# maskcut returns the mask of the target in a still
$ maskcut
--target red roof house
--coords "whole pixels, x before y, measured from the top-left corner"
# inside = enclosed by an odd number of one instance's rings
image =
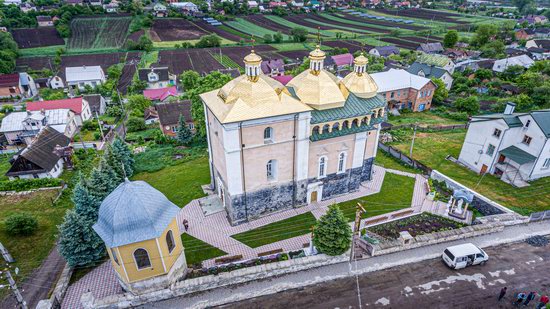
[[[172,86],[172,87],[161,88],[157,89],[147,89],[143,91],[143,95],[147,98],[154,101],[163,101],[169,97],[172,96],[177,96],[178,92],[176,86]]]
[[[27,103],[27,111],[53,110],[58,109],[68,109],[74,112],[77,117],[77,124],[81,125],[83,121],[89,120],[92,116],[90,108],[88,102],[81,97],[76,98],[56,100],[44,101],[36,101]]]
[[[20,82],[20,78],[18,73],[13,73],[15,74],[1,74],[0,77],[0,97],[12,97],[20,95],[22,91],[21,92]]]
[[[353,64],[354,58],[352,54],[351,53],[347,53],[345,54],[335,55],[331,56],[332,60],[333,60],[335,65],[338,67],[346,66],[346,65],[350,66]]]

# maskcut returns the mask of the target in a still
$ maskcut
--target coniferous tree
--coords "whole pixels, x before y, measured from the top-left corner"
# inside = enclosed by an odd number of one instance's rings
[[[193,136],[191,131],[187,125],[185,121],[184,115],[180,115],[179,120],[176,136],[177,141],[182,145],[186,145],[190,143]]]
[[[313,239],[313,243],[319,251],[328,255],[334,256],[343,254],[350,248],[352,232],[346,218],[338,205],[336,204],[329,206],[327,213],[320,218],[315,227]]]
[[[129,147],[124,141],[117,137],[113,142],[111,146],[112,153],[113,159],[117,162],[122,162],[124,165],[124,170],[125,176],[129,178],[133,175],[134,160],[133,155]]]
[[[64,222],[58,227],[60,233],[59,240],[59,252],[64,257],[68,264],[73,267],[89,265],[102,259],[105,254],[105,247],[101,239],[92,228],[93,223],[88,220],[83,216],[79,215],[75,210],[68,210],[64,218]]]
[[[81,216],[92,222],[96,222],[99,210],[100,202],[91,195],[86,185],[85,179],[82,176],[80,180],[74,187],[72,199],[75,205],[75,211]]]
[[[89,180],[89,185],[88,189],[93,198],[97,200],[102,202],[107,195],[109,195],[116,187],[120,183],[117,179],[116,175],[111,167],[106,163],[105,158],[102,158],[99,167],[94,168],[91,173]]]

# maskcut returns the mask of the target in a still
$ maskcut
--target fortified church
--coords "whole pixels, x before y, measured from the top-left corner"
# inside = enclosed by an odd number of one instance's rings
[[[372,176],[372,167],[376,153],[381,123],[386,120],[385,111],[385,100],[377,94],[378,86],[366,70],[368,59],[362,54],[354,59],[354,70],[342,79],[325,70],[323,66],[326,55],[318,46],[309,54],[310,68],[295,77],[286,86],[262,73],[260,67],[262,58],[253,51],[244,58],[245,74],[232,80],[221,88],[202,94],[201,98],[204,105],[210,161],[211,187],[217,194],[226,210],[231,224],[239,224],[272,212],[301,206],[358,190],[362,182],[370,180]]]

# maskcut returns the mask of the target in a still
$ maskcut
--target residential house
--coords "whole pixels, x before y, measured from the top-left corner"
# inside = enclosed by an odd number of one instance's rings
[[[258,2],[253,0],[248,0],[250,1],[247,1],[248,6],[251,10],[252,9],[258,8]]]
[[[525,47],[528,49],[533,47],[537,48],[550,49],[550,40],[540,39],[535,39],[527,41]]]
[[[154,68],[147,68],[139,69],[138,73],[138,77],[140,81],[147,83],[147,89],[156,89],[169,87],[177,85],[176,84],[177,75],[170,73],[168,67],[156,67]]]
[[[505,53],[507,57],[511,57],[523,55],[529,53],[525,50],[516,48],[508,47],[505,49]]]
[[[272,78],[277,81],[281,83],[283,85],[285,85],[292,80],[293,76],[291,75],[283,75],[279,76],[273,76]]]
[[[78,98],[55,100],[45,101],[36,101],[27,103],[27,111],[34,111],[62,109],[69,109],[75,113],[76,122],[78,126],[81,126],[83,122],[88,120],[92,118],[92,115],[90,107],[87,101],[81,97],[76,97]]]
[[[465,50],[455,49],[451,49],[447,48],[442,54],[450,58],[451,60],[456,61],[462,61],[471,57],[476,56],[476,55]]]
[[[284,75],[285,71],[285,67],[284,69],[285,64],[283,60],[284,59],[272,59],[264,61],[261,64],[261,69],[263,73],[269,76],[277,76]]]
[[[68,5],[74,6],[83,5],[84,3],[84,1],[82,0],[65,0],[65,3]]]
[[[33,3],[29,2],[25,2],[20,5],[20,10],[25,13],[27,13],[33,11],[37,11],[37,9],[35,5]]]
[[[54,24],[54,23],[51,16],[37,16],[36,18],[39,27],[44,27],[53,26]]]
[[[479,174],[487,173],[495,175],[504,181],[520,187],[528,185],[527,182],[543,177],[550,177],[550,110],[541,110],[522,113],[514,113],[515,104],[508,102],[504,113],[475,116],[471,119],[458,161]]]
[[[105,113],[106,109],[106,103],[105,99],[102,95],[98,94],[94,94],[92,95],[84,95],[82,99],[89,103],[87,104],[89,105],[92,116],[93,117],[98,115],[102,115]]]
[[[20,77],[18,73],[14,73],[12,74],[0,74],[0,98],[13,98],[22,96],[23,92],[20,80]]]
[[[50,88],[55,89],[61,89],[65,88],[65,84],[62,78],[56,75],[49,79],[48,83]]]
[[[529,40],[535,37],[535,33],[534,29],[528,28],[524,28],[526,29],[519,29],[515,31],[515,37],[518,41],[521,40]]]
[[[144,112],[144,116],[145,124],[148,125],[159,122],[159,118],[158,113],[155,107],[153,105],[152,107],[148,107]]]
[[[156,3],[153,8],[154,14],[157,17],[166,17],[168,16],[168,12],[167,7],[163,5],[160,3]]]
[[[537,60],[543,60],[550,59],[550,49],[545,48],[541,48],[531,47],[527,49],[532,59]]]
[[[334,64],[335,70],[338,72],[344,69],[348,68],[353,65],[354,58],[352,54],[350,53],[346,53],[344,54],[334,55],[330,56],[331,59]]]
[[[433,54],[421,53],[417,58],[416,60],[417,62],[436,66],[442,68],[446,70],[450,73],[454,73],[455,67],[455,65],[453,61],[448,57],[443,55]]]
[[[103,2],[102,0],[88,0],[89,4],[92,6],[102,6]]]
[[[537,28],[535,29],[534,30],[534,38],[542,39],[546,39],[550,38],[550,28]]]
[[[169,136],[175,136],[179,125],[179,119],[181,114],[184,118],[186,124],[190,130],[195,131],[195,126],[191,114],[191,101],[185,99],[185,101],[169,103],[164,103],[156,104],[155,107],[158,114],[159,125],[164,135]]]
[[[303,0],[292,0],[291,3],[293,7],[298,8],[302,8],[306,5],[305,4]]]
[[[197,5],[191,2],[172,2],[174,3],[170,3],[170,6],[176,9],[178,9],[182,11],[191,13],[196,12],[200,11],[199,10]]]
[[[38,94],[38,90],[36,84],[34,80],[30,75],[25,72],[20,72],[19,75],[20,82],[22,94],[26,97],[32,97]]]
[[[103,7],[107,13],[117,13],[119,9],[119,5],[120,4],[111,2],[112,3],[106,4],[104,4]]]
[[[517,20],[518,24],[522,24],[522,23],[526,22],[530,25],[541,24],[545,24],[548,22],[548,18],[546,16],[542,15],[528,15],[523,18]]]
[[[370,49],[368,53],[375,56],[387,58],[391,55],[399,55],[400,51],[396,46],[391,45],[389,46],[380,46]]]
[[[30,145],[14,156],[12,164],[6,175],[10,180],[21,179],[46,178],[56,178],[60,176],[63,170],[64,162],[64,158],[55,150],[61,147],[65,147],[69,146],[70,140],[67,136],[48,126],[42,128]]]
[[[65,71],[66,75],[65,79],[68,87],[77,88],[83,90],[88,86],[94,88],[102,84],[106,81],[106,77],[103,70],[100,66],[82,66],[80,67],[66,67]]]
[[[178,95],[177,87],[176,86],[172,86],[170,87],[154,89],[147,89],[143,91],[143,95],[147,98],[153,101],[162,102],[168,99],[173,97],[177,97]]]
[[[56,109],[52,110],[29,111],[19,112],[14,112],[10,113],[3,118],[0,128],[0,132],[6,137],[7,143],[11,145],[23,143],[28,145],[41,129],[48,125],[53,128],[69,137],[73,137],[78,128],[76,121],[75,113],[68,109]]]
[[[533,60],[527,55],[522,55],[518,56],[507,58],[496,60],[495,60],[493,65],[492,70],[496,72],[504,72],[508,67],[513,66],[521,66],[525,68],[528,68],[534,64],[534,60]]]
[[[406,108],[416,112],[430,109],[434,92],[437,86],[430,79],[409,73],[405,70],[391,69],[389,71],[370,74],[378,86],[378,93],[382,95],[387,103],[389,109],[402,109]]]
[[[13,5],[20,6],[22,4],[22,0],[3,0],[3,4],[7,6],[8,5],[15,4]]]
[[[406,70],[410,73],[420,76],[425,77],[430,79],[435,78],[442,80],[447,90],[451,89],[453,81],[452,75],[446,70],[433,65],[424,64],[424,63],[415,62]]]
[[[445,50],[440,42],[436,42],[434,43],[421,43],[417,50],[428,54],[439,54],[443,52]]]

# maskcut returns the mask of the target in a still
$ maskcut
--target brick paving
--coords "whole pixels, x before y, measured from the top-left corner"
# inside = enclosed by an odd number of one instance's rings
[[[61,305],[61,309],[77,309],[81,308],[80,299],[83,294],[90,291],[95,297],[100,299],[109,296],[122,293],[122,289],[119,283],[114,270],[109,262],[105,262],[68,287],[67,291]]]

